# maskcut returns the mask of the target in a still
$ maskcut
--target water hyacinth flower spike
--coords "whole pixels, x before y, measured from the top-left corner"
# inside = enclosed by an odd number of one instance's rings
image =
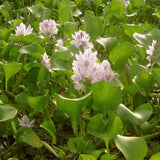
[[[25,36],[31,34],[32,34],[33,28],[31,28],[30,24],[26,29],[26,25],[22,23],[18,26],[17,25],[15,32],[16,32],[16,36],[20,35],[24,35]]]
[[[40,23],[39,25],[39,29],[41,33],[47,35],[52,36],[57,34],[58,32],[57,23],[53,20],[48,19],[50,20],[45,20]]]
[[[78,55],[76,55],[76,60],[74,60],[72,64],[73,66],[72,68],[74,72],[74,74],[71,78],[74,80],[75,88],[75,89],[80,90],[78,89],[84,90],[85,86],[79,81],[84,81],[85,83],[86,79],[87,79],[91,81],[91,80],[93,76],[96,72],[96,67],[97,67],[96,63],[97,59],[97,52],[93,52],[93,54],[91,49],[86,49],[83,55],[81,51],[80,50],[80,54]]]
[[[86,32],[79,30],[77,33],[76,31],[74,36],[72,33],[72,36],[74,40],[73,40],[70,42],[71,44],[76,46],[77,47],[84,49],[91,48],[93,48],[93,43],[92,42],[88,42],[90,41],[90,37],[89,34],[86,33]]]
[[[30,123],[30,120],[28,116],[26,115],[25,114],[22,118],[22,119],[21,121],[18,117],[18,120],[20,124],[19,125],[21,126],[30,127],[34,126],[31,124],[33,124],[35,120],[32,120]]]

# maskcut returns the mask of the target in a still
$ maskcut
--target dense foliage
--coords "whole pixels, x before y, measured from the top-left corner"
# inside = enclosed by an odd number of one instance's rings
[[[160,107],[159,103],[160,91],[160,18],[160,2],[156,0],[74,0],[1,0],[0,9],[0,159],[5,160],[20,160],[24,159],[45,160],[55,159],[68,160],[151,160],[158,160],[160,156],[160,147],[159,143],[160,137]]]

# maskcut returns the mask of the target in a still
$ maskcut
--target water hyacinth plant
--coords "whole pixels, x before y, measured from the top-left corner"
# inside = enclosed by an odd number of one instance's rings
[[[17,2],[1,0],[0,17],[0,120],[0,159],[5,160],[22,160],[26,159],[45,160],[147,160],[158,160],[160,153],[160,146],[159,142],[160,136],[160,99],[160,58],[159,53],[160,49],[159,10],[160,5],[158,1],[140,0],[42,0],[25,1],[23,0]]]

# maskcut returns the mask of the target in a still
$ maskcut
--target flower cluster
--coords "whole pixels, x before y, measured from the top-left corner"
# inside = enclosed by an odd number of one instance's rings
[[[92,42],[89,42],[90,38],[89,34],[86,33],[86,32],[79,30],[77,33],[76,31],[74,36],[72,33],[72,36],[74,40],[71,41],[71,44],[75,45],[75,46],[83,49],[92,48],[93,48],[93,46]]]
[[[47,35],[52,36],[57,34],[58,32],[57,23],[53,20],[48,19],[50,20],[45,20],[40,23],[39,25],[39,29],[41,33]]]
[[[148,54],[147,59],[150,63],[151,59],[151,55],[152,56],[154,52],[155,46],[157,42],[156,40],[153,40],[152,43],[151,47],[150,45],[149,48],[146,52]]]
[[[25,24],[21,23],[20,26],[17,26],[15,32],[16,32],[16,36],[20,35],[24,35],[25,36],[31,34],[32,34],[33,27],[32,29],[30,25],[26,28]]]
[[[106,81],[110,81],[114,75],[114,73],[110,67],[109,61],[105,60],[100,64],[96,62],[97,60],[97,52],[93,52],[93,54],[91,49],[86,49],[83,55],[81,51],[79,55],[76,55],[76,60],[73,61],[73,67],[74,75],[71,77],[74,81],[75,86],[74,86],[76,90],[82,90],[82,92],[85,88],[85,87],[84,83],[88,81],[92,84],[99,81],[103,80]]]
[[[21,118],[23,119],[21,121],[18,117],[18,120],[20,124],[19,125],[21,126],[30,127],[34,126],[31,124],[33,124],[35,120],[32,120],[30,123],[30,120],[27,115],[25,115]]]

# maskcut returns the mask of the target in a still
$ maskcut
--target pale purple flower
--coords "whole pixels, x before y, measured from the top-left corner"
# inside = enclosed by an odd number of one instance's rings
[[[41,64],[47,68],[50,72],[52,72],[50,66],[51,66],[50,63],[50,59],[46,53],[44,53],[43,57],[42,55],[43,58],[41,62]]]
[[[21,121],[18,117],[19,125],[21,126],[30,127],[34,126],[31,124],[33,124],[35,120],[32,120],[30,123],[30,120],[27,115],[25,115],[21,118],[23,119]]]
[[[76,60],[74,60],[72,64],[73,66],[72,68],[74,72],[74,74],[71,78],[74,80],[75,88],[75,89],[79,90],[78,89],[84,90],[85,87],[83,83],[81,82],[85,82],[87,80],[91,81],[95,73],[96,73],[97,67],[96,60],[97,62],[97,52],[93,52],[93,54],[91,49],[86,49],[83,55],[81,51],[80,52],[78,56],[76,53]]]
[[[74,88],[77,90],[85,90],[85,82],[92,84],[99,81],[103,80],[105,81],[109,81],[113,78],[114,74],[110,66],[110,63],[106,60],[105,60],[101,63],[96,63],[97,59],[97,52],[92,52],[92,50],[90,49],[86,49],[83,55],[81,51],[80,51],[79,55],[76,55],[76,60],[74,60],[72,64],[73,66],[72,68],[74,72],[74,75],[71,77],[74,81]]]
[[[148,47],[150,48],[147,50],[146,51],[147,55],[148,53],[147,60],[150,61],[151,61],[150,57],[152,56],[154,52],[155,46],[157,42],[158,41],[154,40],[152,41],[152,45]]]
[[[73,39],[70,43],[76,46],[77,47],[85,49],[90,48],[92,49],[93,47],[93,43],[92,42],[88,42],[90,41],[90,37],[89,34],[88,34],[85,32],[80,30],[77,32],[75,32],[74,36],[72,33],[72,36],[74,40]]]
[[[112,70],[110,66],[110,63],[106,60],[105,59],[102,63],[97,65],[98,66],[97,69],[96,74],[94,74],[94,76],[92,80],[92,84],[93,83],[103,80],[106,81],[110,81],[113,77],[115,74]]]
[[[58,32],[57,24],[54,20],[48,19],[50,20],[45,20],[40,23],[39,25],[39,29],[41,33],[47,35],[52,36],[57,34]]]
[[[30,25],[26,28],[25,24],[21,23],[20,26],[17,26],[15,32],[16,32],[16,36],[20,35],[24,35],[25,36],[31,34],[32,34],[33,27],[32,29]]]

